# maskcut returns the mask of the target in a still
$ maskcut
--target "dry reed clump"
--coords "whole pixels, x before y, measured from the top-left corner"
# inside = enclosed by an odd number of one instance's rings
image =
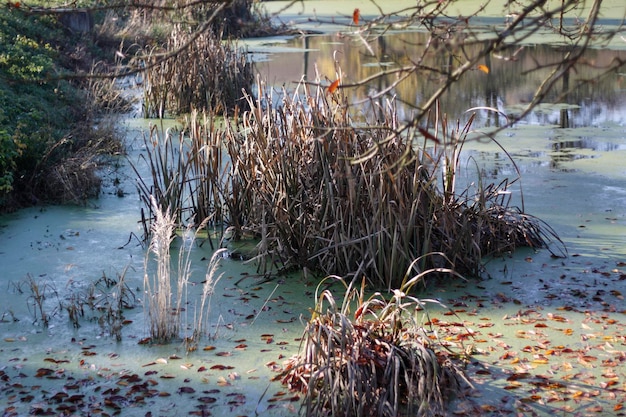
[[[96,129],[84,126],[78,128],[69,136],[61,140],[50,147],[37,166],[29,182],[29,186],[33,194],[48,202],[67,204],[85,204],[87,200],[98,197],[101,185],[101,179],[98,174],[98,169],[106,162],[106,158],[112,155],[118,155],[124,152],[118,133],[113,125],[103,121]]]
[[[205,278],[199,311],[194,311],[195,326],[190,326],[192,333],[187,336],[182,334],[183,324],[187,324],[187,308],[183,308],[183,303],[187,304],[187,289],[191,273],[191,250],[197,236],[197,231],[203,228],[205,224],[200,224],[198,228],[194,233],[191,223],[183,232],[182,243],[178,249],[176,266],[173,270],[171,251],[179,224],[169,209],[162,209],[152,196],[151,201],[155,218],[152,226],[150,243],[144,266],[144,292],[146,299],[144,303],[149,325],[150,340],[157,342],[167,342],[182,336],[189,350],[195,350],[195,346],[207,327],[207,323],[210,306],[210,298],[213,293],[214,287],[221,276],[216,276],[219,262],[222,251],[216,251],[213,255],[209,264]],[[152,259],[156,264],[156,269],[153,274],[149,274],[149,265]]]
[[[185,29],[179,24],[173,28],[164,48],[156,48],[147,54],[144,85],[144,117],[164,117],[166,113],[173,114],[187,114],[193,109],[208,110],[214,113],[222,113],[247,104],[241,101],[242,90],[251,90],[253,78],[252,67],[246,56],[235,48],[231,42],[223,43],[218,35],[208,30],[198,34]],[[163,55],[169,52],[178,51],[175,59],[163,59]]]
[[[548,226],[508,205],[508,182],[484,186],[473,195],[467,190],[458,191],[453,180],[457,174],[461,149],[469,130],[469,125],[450,132],[442,128],[434,135],[421,128],[399,134],[396,110],[392,102],[380,108],[377,120],[365,115],[364,120],[355,120],[342,95],[319,88],[312,93],[298,89],[291,97],[285,93],[279,105],[270,96],[250,101],[251,111],[244,113],[240,122],[231,125],[226,146],[232,165],[224,196],[231,226],[255,231],[261,240],[260,249],[272,259],[283,263],[343,276],[367,276],[376,288],[396,289],[409,265],[419,270],[448,266],[460,272],[476,274],[480,272],[484,256],[514,249],[518,245],[541,247],[558,238]],[[446,120],[437,120],[436,124],[447,126]],[[412,264],[417,257],[422,257],[420,264]]]
[[[328,288],[318,295],[313,315],[306,328],[299,354],[287,361],[280,380],[292,390],[304,393],[303,410],[306,416],[405,416],[445,415],[446,401],[461,393],[461,386],[466,380],[460,368],[461,358],[438,345],[436,337],[421,325],[417,316],[425,302],[405,294],[411,285],[393,292],[391,299],[387,300],[378,293],[364,301],[363,286],[359,292],[351,283],[347,288],[343,301],[338,303]],[[354,314],[349,310],[355,308]]]
[[[150,238],[151,233],[150,226],[153,220],[157,219],[158,212],[170,212],[176,225],[185,224],[181,217],[184,211],[184,191],[187,185],[188,169],[188,164],[185,160],[185,143],[174,136],[172,130],[162,131],[156,125],[152,125],[148,135],[143,137],[146,150],[140,157],[146,164],[150,170],[150,182],[140,174],[138,164],[130,163],[137,176],[137,186],[140,197],[144,205],[142,209],[142,223],[144,227],[144,239]]]
[[[147,299],[144,305],[147,310],[150,336],[157,341],[167,341],[179,336],[180,319],[180,310],[175,309],[173,305],[179,305],[182,298],[182,293],[177,293],[178,303],[174,304],[172,300],[173,292],[171,288],[172,282],[170,249],[175,235],[176,224],[172,215],[169,211],[161,211],[153,198],[152,203],[154,207],[153,211],[156,217],[152,227],[152,232],[148,255],[146,256],[144,268],[144,294]],[[156,262],[156,271],[151,277],[148,271],[148,265],[151,253]],[[186,278],[183,274],[177,277],[178,287],[183,287]]]
[[[228,120],[223,128],[217,128],[212,117],[202,121],[193,114],[186,137],[181,136],[169,158],[161,145],[150,147],[154,178],[166,178],[155,182],[156,195],[167,194],[162,204],[170,204],[172,195],[181,196],[177,208],[200,221],[208,218],[213,225],[228,226],[233,239],[252,234],[258,238],[257,252],[261,267],[274,266],[279,268],[304,267],[326,275],[367,276],[374,288],[396,289],[410,264],[417,272],[445,266],[463,273],[480,274],[484,256],[513,250],[516,246],[546,247],[553,242],[560,243],[557,236],[546,224],[510,205],[509,183],[482,185],[472,194],[469,189],[458,191],[456,181],[461,151],[469,132],[469,124],[449,131],[445,119],[435,120],[435,132],[419,128],[399,133],[396,109],[391,101],[379,108],[375,120],[366,116],[357,121],[340,92],[329,94],[321,87],[312,92],[300,85],[293,94],[284,93],[281,101],[263,96],[260,85],[257,99],[247,98],[251,110]],[[149,187],[142,187],[144,199],[151,193]]]

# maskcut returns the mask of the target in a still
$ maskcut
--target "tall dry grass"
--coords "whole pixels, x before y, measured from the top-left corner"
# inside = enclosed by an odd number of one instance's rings
[[[258,240],[259,265],[282,269],[305,267],[325,275],[337,274],[345,277],[366,276],[373,287],[391,290],[398,287],[408,267],[421,271],[446,266],[462,273],[480,274],[484,256],[510,251],[519,246],[545,247],[560,240],[548,225],[510,205],[509,181],[496,184],[486,183],[477,170],[477,190],[459,189],[456,182],[462,150],[472,123],[451,125],[443,116],[433,117],[431,130],[420,127],[399,132],[396,107],[391,100],[379,106],[376,116],[354,116],[340,90],[330,95],[326,89],[300,85],[291,93],[284,92],[280,99],[264,95],[260,85],[257,99],[247,95],[250,111],[234,115],[219,129],[211,118],[192,117],[185,137],[180,140],[179,159],[172,160],[171,171],[179,171],[178,188],[188,187],[189,202],[183,210],[234,231],[234,238],[254,234]],[[158,154],[149,160],[162,161]],[[155,172],[170,172],[163,168]]]
[[[290,390],[304,392],[303,414],[307,416],[326,415],[336,417],[386,416],[390,417],[402,415],[429,416],[445,415],[447,401],[461,392],[462,383],[466,381],[461,368],[463,358],[442,347],[433,332],[424,326],[421,320],[425,303],[437,301],[419,299],[409,295],[410,289],[425,277],[423,273],[408,277],[401,288],[394,291],[390,300],[378,293],[364,299],[364,281],[357,287],[354,280],[348,284],[340,278],[330,277],[345,285],[345,294],[338,302],[331,290],[318,287],[314,312],[305,330],[299,354],[287,361],[281,380]]]
[[[221,37],[208,29],[200,33],[194,32],[181,25],[175,25],[172,30],[166,44],[162,47],[154,48],[145,53],[144,92],[144,117],[163,117],[167,114],[175,115],[191,113],[192,109],[209,110],[214,113],[222,113],[233,110],[236,106],[243,107],[246,103],[241,101],[242,90],[251,90],[253,79],[252,67],[245,54],[239,52],[232,42],[222,42]],[[162,58],[173,51],[178,51],[174,60]]]
[[[170,252],[177,225],[173,216],[168,210],[162,211],[153,197],[152,202],[155,220],[152,226],[152,232],[148,254],[145,259],[144,272],[144,306],[146,310],[151,338],[157,341],[168,341],[179,336],[180,320],[180,312],[174,309],[172,285],[171,260]],[[156,263],[156,270],[153,274],[149,274],[148,265],[152,255]],[[182,275],[177,278],[179,288],[183,286],[187,277]],[[177,292],[176,296],[180,299],[183,295]]]
[[[187,349],[193,350],[198,341],[205,333],[210,307],[210,298],[220,277],[217,272],[223,250],[215,251],[208,266],[199,305],[191,313],[185,305],[190,304],[188,297],[188,286],[192,271],[192,252],[199,233],[205,226],[202,222],[196,229],[192,223],[181,231],[181,243],[177,250],[176,256],[172,256],[172,245],[180,229],[178,220],[172,212],[159,206],[155,198],[151,196],[152,210],[155,218],[151,225],[150,245],[144,264],[144,306],[151,340],[157,342],[167,342],[181,337],[187,345]],[[193,321],[188,318],[188,314],[193,314]],[[154,262],[155,268],[149,268]]]

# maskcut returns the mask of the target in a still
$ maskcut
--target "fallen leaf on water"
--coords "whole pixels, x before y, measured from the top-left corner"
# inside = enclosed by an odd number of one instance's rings
[[[218,364],[211,366],[210,370],[227,370],[234,369],[234,367],[233,366],[229,366]]]
[[[163,358],[158,358],[155,362],[159,364],[166,364],[168,363],[167,359]]]
[[[35,376],[39,378],[53,374],[55,372],[51,369],[47,368],[39,368],[37,371]]]
[[[53,358],[46,358],[45,357],[44,362],[51,362],[57,364],[65,363],[69,363],[71,361],[67,360],[57,360]]]
[[[215,403],[217,400],[217,398],[206,396],[202,396],[204,397],[199,397],[198,400],[199,401],[202,403],[207,404]]]
[[[542,397],[539,395],[530,395],[532,396],[525,398],[523,398],[519,401],[528,403],[529,402],[537,402],[541,401]]]

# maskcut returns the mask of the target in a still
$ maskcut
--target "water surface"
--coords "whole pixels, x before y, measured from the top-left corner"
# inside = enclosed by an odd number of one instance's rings
[[[294,415],[298,399],[272,380],[284,359],[297,352],[299,337],[313,301],[314,280],[297,275],[267,282],[255,276],[256,267],[228,258],[221,259],[223,276],[212,299],[207,333],[195,352],[187,353],[182,342],[163,345],[138,344],[149,335],[142,306],[145,247],[140,244],[139,203],[128,161],[121,158],[104,171],[105,185],[101,197],[84,207],[37,207],[0,217],[0,283],[0,410],[8,416],[75,408],[74,413],[177,416],[209,410],[214,415]],[[454,404],[456,412],[479,415],[516,413],[546,415],[575,412],[608,415],[617,414],[626,397],[624,368],[626,268],[626,104],[623,75],[617,74],[562,96],[562,84],[537,111],[496,137],[502,148],[489,141],[467,143],[461,169],[466,186],[477,182],[479,171],[486,182],[522,175],[514,187],[514,203],[549,223],[566,243],[570,257],[554,259],[549,252],[524,250],[487,263],[485,279],[434,286],[423,295],[436,298],[452,309],[432,312],[440,321],[428,323],[454,348],[475,350],[468,372],[475,380],[477,389],[468,400]],[[387,58],[381,64],[363,52],[363,41],[331,24],[319,25],[292,8],[281,16],[329,33],[315,36],[258,40],[249,46],[259,73],[269,84],[290,89],[304,76],[313,81],[318,72],[324,82],[335,79],[337,66],[353,81],[402,63],[425,41],[423,33],[394,32],[373,40],[370,46]],[[477,106],[493,106],[512,115],[527,103],[544,71],[519,74],[537,64],[562,59],[563,51],[558,47],[530,43],[516,54],[516,61],[493,59],[488,74],[474,70],[440,105],[451,118],[467,119],[466,109]],[[133,309],[126,310],[121,342],[115,339],[100,310],[87,308],[76,329],[61,306],[88,293],[102,276],[117,280],[121,274],[136,297]],[[193,250],[193,279],[186,296],[185,330],[193,326],[211,248],[206,244]],[[437,85],[438,80],[414,78],[393,90],[405,119]],[[129,159],[136,163],[143,144],[142,137],[151,121],[127,120]],[[624,57],[624,48],[591,49],[586,59],[600,64]],[[500,115],[478,111],[475,129],[492,129],[503,122]],[[348,20],[355,2],[314,2],[326,18],[341,4]],[[350,90],[350,98],[356,103],[390,81],[381,77],[380,85]],[[38,286],[50,325],[43,327],[31,281]],[[582,66],[570,76],[570,84],[595,74],[597,68]],[[431,65],[448,61],[447,57],[432,57]],[[359,4],[365,16],[376,13]],[[59,393],[77,396],[71,402]],[[96,292],[98,300],[106,300],[105,294]]]

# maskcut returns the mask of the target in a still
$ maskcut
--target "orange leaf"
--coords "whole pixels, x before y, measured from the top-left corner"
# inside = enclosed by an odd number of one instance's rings
[[[360,10],[357,8],[355,8],[353,12],[352,18],[355,25],[359,26]]]
[[[338,79],[333,82],[333,84],[332,82],[328,88],[327,93],[330,94],[334,93],[337,89],[339,85],[340,81],[340,79]]]
[[[487,74],[489,74],[490,70],[489,69],[486,65],[481,64],[477,66],[478,69],[483,72]]]
[[[14,5],[15,8],[20,8],[21,6],[20,2],[15,2]]]

